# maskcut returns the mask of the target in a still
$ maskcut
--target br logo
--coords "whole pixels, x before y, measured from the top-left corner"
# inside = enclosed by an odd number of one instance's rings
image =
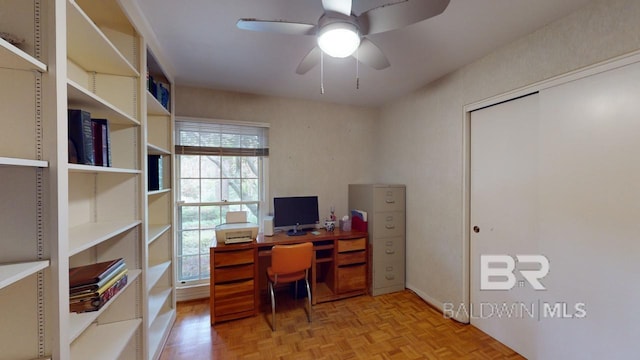
[[[548,273],[550,268],[548,259],[542,255],[516,255],[515,258],[509,255],[481,255],[481,269],[480,273],[481,279],[480,290],[511,290],[516,284],[516,277],[514,273],[517,270],[531,286],[536,290],[547,290],[539,280],[545,277]],[[516,269],[516,258],[519,263],[537,263],[540,269],[534,270],[520,270]]]

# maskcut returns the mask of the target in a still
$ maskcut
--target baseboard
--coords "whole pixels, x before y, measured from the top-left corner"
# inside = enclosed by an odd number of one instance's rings
[[[194,300],[198,299],[207,298],[210,296],[210,288],[209,284],[199,284],[201,285],[185,286],[176,288],[176,300],[177,302]]]
[[[410,284],[406,283],[406,288],[412,291],[422,299],[430,305],[442,312],[444,317],[444,303],[428,295]],[[455,314],[459,316],[452,318],[460,323],[469,324],[469,319],[465,317],[459,315],[465,315],[461,312],[458,312]]]

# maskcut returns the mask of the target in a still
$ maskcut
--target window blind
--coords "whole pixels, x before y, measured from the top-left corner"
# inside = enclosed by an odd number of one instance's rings
[[[256,156],[267,157],[269,154],[268,139],[268,127],[260,125],[242,124],[218,123],[213,120],[207,121],[177,120],[175,127],[175,152],[179,155],[205,155],[228,156]]]

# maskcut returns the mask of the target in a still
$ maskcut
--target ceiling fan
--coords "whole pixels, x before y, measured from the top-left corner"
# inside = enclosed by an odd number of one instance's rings
[[[322,0],[324,12],[316,24],[312,24],[279,20],[264,20],[252,18],[243,18],[238,20],[236,25],[240,29],[296,35],[317,36],[317,44],[302,60],[295,71],[299,74],[304,74],[320,62],[322,52],[330,56],[342,58],[355,55],[358,61],[379,70],[391,66],[381,49],[366,36],[401,28],[441,14],[449,4],[450,0],[400,0],[368,10],[358,15],[352,14],[352,0]]]

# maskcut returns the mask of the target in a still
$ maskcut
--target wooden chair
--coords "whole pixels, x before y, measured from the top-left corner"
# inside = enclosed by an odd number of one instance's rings
[[[308,309],[307,313],[308,321],[311,322],[311,294],[308,277],[312,263],[313,251],[313,244],[309,242],[305,243],[292,245],[276,245],[272,247],[271,260],[271,266],[267,268],[267,275],[271,299],[272,317],[272,330],[276,331],[275,308],[275,294],[274,287],[280,283],[287,283],[296,282],[295,293],[297,298],[297,281],[304,279],[306,284],[308,303]]]

